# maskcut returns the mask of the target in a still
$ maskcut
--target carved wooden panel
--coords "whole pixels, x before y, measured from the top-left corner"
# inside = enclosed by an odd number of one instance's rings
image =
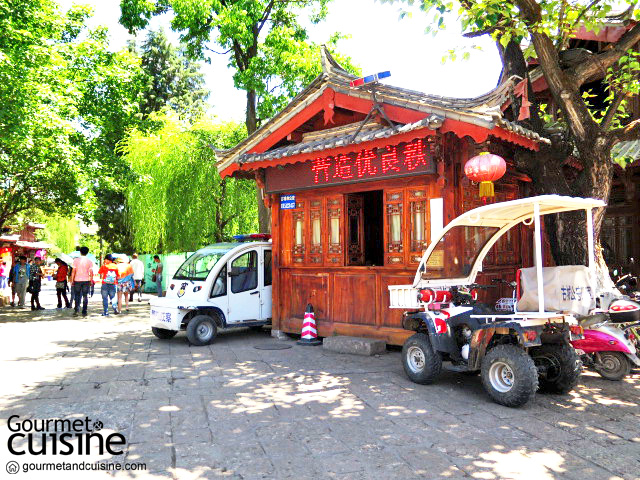
[[[375,325],[376,321],[376,275],[373,271],[364,273],[336,273],[334,277],[331,300],[333,309],[333,316],[336,322],[346,322],[352,324],[371,325]]]
[[[311,303],[314,309],[316,320],[318,322],[326,321],[327,315],[327,306],[329,279],[329,274],[325,273],[309,273],[293,272],[290,270],[284,270],[282,283],[286,293],[281,296],[282,312],[282,318],[287,325],[295,331],[300,329],[299,321],[303,318],[307,304]]]
[[[385,265],[400,265],[404,263],[404,240],[405,224],[403,203],[404,199],[404,194],[403,190],[386,190],[384,196],[385,201],[384,208],[384,227]]]
[[[292,230],[291,234],[292,238],[292,260],[294,264],[305,264],[305,257],[306,229],[305,220],[304,203],[300,202],[295,205],[301,209],[297,209],[292,212]]]
[[[325,256],[327,265],[340,266],[344,265],[344,252],[343,248],[344,230],[344,200],[342,196],[334,196],[326,198],[327,206],[326,243],[327,247]]]
[[[346,195],[346,209],[347,213],[346,222],[347,244],[347,265],[364,265],[364,214],[363,210],[364,202],[363,197],[359,195]]]
[[[410,238],[409,243],[409,251],[413,253],[423,253],[426,249],[428,245],[428,238],[429,212],[427,208],[428,203],[427,194],[427,189],[409,189],[409,212],[408,225]]]

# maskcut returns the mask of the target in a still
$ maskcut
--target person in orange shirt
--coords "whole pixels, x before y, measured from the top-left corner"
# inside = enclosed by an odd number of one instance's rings
[[[103,304],[103,316],[109,316],[109,303],[115,298],[116,294],[117,283],[119,278],[119,272],[117,267],[113,262],[113,257],[110,255],[106,255],[103,264],[97,272],[102,280],[101,293]],[[114,313],[118,315],[118,311],[114,307]]]
[[[116,263],[119,274],[118,282],[117,297],[118,312],[122,312],[122,301],[124,296],[125,302],[125,306],[127,313],[129,310],[129,293],[134,287],[134,283],[133,278],[134,274],[132,266],[121,257],[116,258]]]

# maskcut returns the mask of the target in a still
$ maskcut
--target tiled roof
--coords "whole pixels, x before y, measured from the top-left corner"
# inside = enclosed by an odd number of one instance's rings
[[[489,129],[499,127],[536,142],[550,142],[538,134],[503,118],[501,108],[507,99],[514,84],[520,78],[514,77],[504,82],[492,91],[474,98],[456,98],[431,95],[416,91],[382,84],[376,84],[376,98],[380,104],[391,105],[423,112],[427,115],[423,121],[410,124],[397,128],[406,128],[408,132],[426,125],[420,123],[434,117],[459,121]],[[326,88],[354,97],[371,100],[371,93],[365,89],[352,87],[348,84],[357,77],[345,71],[323,47],[321,56],[323,72],[282,110],[251,135],[237,145],[227,150],[215,150],[219,161],[217,170],[222,171],[234,163],[243,163],[271,158],[278,158],[308,151],[322,150],[331,144],[337,146],[349,141],[350,136],[345,135],[279,148],[259,154],[251,154],[245,153],[252,148],[291,119],[300,111],[320,97]],[[395,134],[392,128],[375,130],[376,138],[383,138]],[[372,132],[362,132],[354,143],[364,142]]]
[[[615,145],[612,150],[612,159],[631,159],[632,162],[640,159],[640,140],[634,140],[632,141],[627,141],[621,142]]]
[[[241,164],[282,158],[302,153],[309,153],[352,144],[359,144],[368,141],[390,137],[401,133],[405,133],[425,127],[433,129],[440,127],[444,119],[436,115],[429,115],[431,116],[417,122],[400,126],[396,128],[380,126],[380,128],[360,131],[357,136],[353,139],[353,132],[320,139],[319,140],[287,146],[267,151],[263,153],[248,153],[240,155],[239,160]]]

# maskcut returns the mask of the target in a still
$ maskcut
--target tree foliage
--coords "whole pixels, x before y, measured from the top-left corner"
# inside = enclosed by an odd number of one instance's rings
[[[142,96],[140,109],[142,114],[146,117],[152,113],[165,109],[169,109],[184,118],[196,118],[202,115],[207,109],[206,100],[209,95],[209,91],[205,86],[205,81],[198,64],[191,61],[177,48],[169,42],[163,30],[150,32],[141,47],[140,52],[142,67],[146,75]]]
[[[234,71],[234,87],[246,91],[246,109],[245,122],[248,134],[252,134],[259,126],[261,121],[272,116],[278,111],[319,73],[319,46],[309,40],[308,32],[299,19],[306,12],[311,12],[310,21],[317,24],[326,17],[329,0],[162,0],[121,0],[121,22],[131,33],[146,27],[152,15],[173,12],[172,28],[181,33],[181,39],[186,46],[187,53],[193,58],[208,59],[211,54],[229,54],[229,65]],[[261,194],[257,191],[256,200],[259,211],[260,232],[270,231],[269,213],[260,200]],[[327,40],[328,47],[333,50],[340,36],[336,34]],[[354,70],[349,59],[334,53],[343,65]]]
[[[528,79],[528,97],[532,105],[531,118],[520,123],[552,141],[551,145],[542,145],[539,152],[519,150],[512,152],[516,165],[532,177],[536,192],[592,197],[608,200],[613,176],[612,149],[618,142],[640,138],[640,119],[628,119],[628,99],[640,91],[640,64],[635,50],[640,40],[640,23],[631,23],[626,32],[617,41],[598,49],[571,49],[571,40],[579,29],[598,33],[621,3],[613,0],[461,0],[459,4],[446,0],[422,0],[419,5],[431,18],[429,29],[434,32],[444,27],[451,14],[457,14],[468,37],[490,34],[495,41],[502,58],[504,79],[514,75]],[[564,216],[549,216],[547,223],[553,253],[557,264],[583,263],[586,255],[585,248],[573,240],[583,235],[585,222],[576,215],[568,214]],[[533,58],[544,76],[556,111],[551,111],[545,98],[532,92],[529,63]],[[589,104],[591,83],[604,80],[608,94],[603,106]],[[640,20],[640,12],[636,11],[638,0],[628,0],[622,4],[626,10],[624,16]],[[564,165],[571,155],[580,166],[568,175]],[[599,232],[604,212],[602,208],[595,215],[596,238]],[[522,101],[518,99],[513,104],[515,111]]]
[[[124,128],[121,113],[126,117],[134,116],[137,103],[131,100],[136,96],[135,79],[139,71],[137,59],[125,51],[112,53],[108,49],[106,30],[101,27],[89,32],[84,24],[91,13],[88,7],[76,6],[63,15],[52,0],[10,0],[0,5],[0,135],[0,225],[24,210],[38,209],[45,213],[73,214],[79,211],[89,212],[93,205],[92,178],[111,178],[113,170],[107,163],[109,148],[117,131]]]
[[[235,234],[255,231],[257,227],[257,212],[254,200],[253,182],[231,179],[222,179],[216,171],[213,148],[227,148],[239,142],[246,134],[245,128],[233,123],[216,124],[205,118],[189,126],[185,126],[174,116],[160,119],[164,126],[153,134],[137,130],[133,131],[122,148],[125,157],[140,180],[130,185],[127,194],[127,216],[133,235],[134,246],[141,252],[174,252],[193,251],[207,244],[230,239]]]
[[[318,23],[326,17],[329,0],[243,0],[229,1],[211,0],[203,2],[198,0],[121,0],[121,23],[132,32],[145,28],[152,16],[170,11],[173,13],[172,28],[181,33],[181,39],[186,46],[186,51],[192,58],[207,59],[213,54],[229,54],[229,66],[234,69],[234,86],[247,92],[246,123],[249,135],[256,130],[260,121],[270,117],[300,90],[300,86],[305,84],[318,73],[317,58],[319,46],[309,41],[308,33],[298,19],[306,11],[311,11],[311,23]],[[328,41],[329,46],[334,46],[341,35],[333,35]],[[347,58],[338,56],[346,65],[350,65]]]

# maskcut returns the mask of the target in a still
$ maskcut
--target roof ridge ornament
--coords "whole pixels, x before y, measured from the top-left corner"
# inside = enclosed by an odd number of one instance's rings
[[[333,74],[335,69],[345,73],[348,73],[345,68],[340,65],[331,54],[327,46],[323,44],[320,49],[320,53],[322,72],[328,75]]]

